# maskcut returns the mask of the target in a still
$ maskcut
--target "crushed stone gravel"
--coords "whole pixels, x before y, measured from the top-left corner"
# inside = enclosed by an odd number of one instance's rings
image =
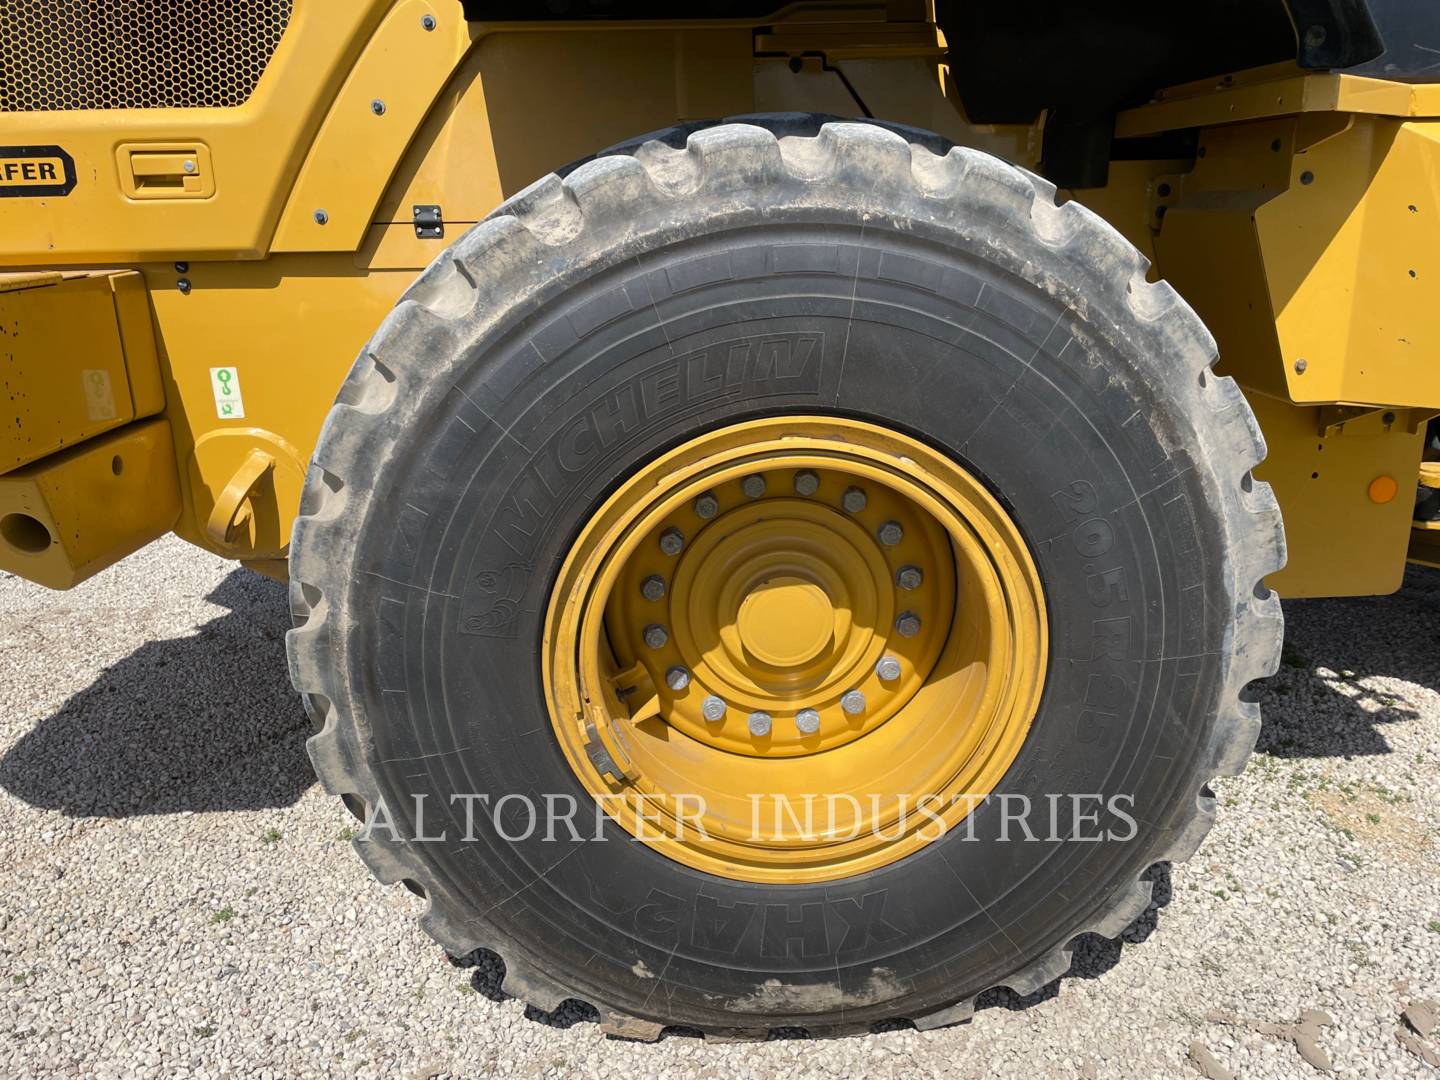
[[[118,1076],[652,1076],[1321,1077],[1437,1076],[1440,1049],[1440,572],[1413,570],[1391,598],[1288,602],[1284,666],[1260,693],[1266,724],[1246,776],[1218,780],[1219,823],[1192,863],[1154,868],[1155,904],[1117,942],[1081,939],[1070,977],[1025,999],[992,991],[971,1023],[925,1034],[904,1028],[843,1040],[718,1044],[678,1035],[647,1045],[605,1038],[578,1006],[546,1016],[500,994],[497,962],[457,967],[415,927],[416,898],[373,882],[349,847],[352,819],[316,785],[303,747],[309,724],[287,682],[283,640],[288,621],[283,587],[169,538],[68,593],[53,593],[0,574],[0,1075]]]

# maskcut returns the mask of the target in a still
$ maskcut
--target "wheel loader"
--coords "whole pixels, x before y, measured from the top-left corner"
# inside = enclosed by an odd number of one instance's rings
[[[0,0],[0,353],[5,439],[0,469],[0,569],[56,589],[70,588],[166,533],[289,584],[289,673],[316,727],[308,747],[321,783],[365,824],[354,846],[378,878],[424,896],[423,927],[456,958],[489,949],[504,961],[506,991],[548,1011],[573,998],[593,1005],[607,1033],[651,1040],[668,1028],[743,1039],[781,1028],[832,1036],[906,1019],[922,1030],[967,1019],[984,990],[1031,994],[1064,974],[1077,935],[1117,935],[1149,905],[1153,866],[1193,854],[1215,815],[1212,777],[1240,773],[1260,728],[1249,685],[1275,671],[1283,637],[1279,598],[1381,594],[1397,589],[1408,562],[1440,566],[1440,64],[1440,7],[1417,0],[1228,0],[1170,5],[1012,0],[713,0],[691,5],[632,0]]]

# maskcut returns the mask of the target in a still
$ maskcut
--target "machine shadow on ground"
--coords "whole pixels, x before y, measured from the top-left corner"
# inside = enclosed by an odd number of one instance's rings
[[[1254,686],[1262,711],[1262,728],[1255,751],[1283,758],[1350,757],[1391,753],[1384,729],[1390,724],[1416,718],[1419,714],[1397,698],[1368,685],[1373,678],[1390,678],[1440,690],[1440,571],[1411,566],[1400,590],[1390,596],[1286,601],[1286,640],[1277,676]]]
[[[0,787],[30,805],[60,811],[68,816],[122,818],[148,814],[248,810],[290,806],[316,781],[303,745],[312,727],[288,680],[284,640],[289,621],[285,587],[241,568],[228,575],[205,599],[229,610],[183,637],[148,642],[108,668],[88,687],[69,698],[56,712],[40,721],[0,759]]]

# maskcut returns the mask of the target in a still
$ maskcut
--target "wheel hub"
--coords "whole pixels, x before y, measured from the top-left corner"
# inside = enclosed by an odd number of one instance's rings
[[[781,574],[761,581],[741,600],[735,626],[745,655],[755,662],[780,670],[798,668],[829,652],[834,639],[836,622],[833,601],[820,585],[800,577]]]
[[[907,822],[906,804],[929,798],[937,819],[960,820],[970,805],[953,797],[984,795],[1014,758],[1038,701],[1045,644],[1039,581],[1018,533],[1001,508],[967,473],[921,444],[871,425],[825,418],[777,418],[728,428],[694,440],[630,478],[583,531],[563,569],[547,621],[546,684],[557,734],[581,781],[595,794],[644,796],[646,822],[620,804],[606,806],[622,825],[675,859],[726,876],[750,880],[826,880],[895,860],[935,837],[930,816]],[[766,818],[757,829],[755,796],[762,802],[825,799],[828,813],[814,827]],[[650,840],[657,806],[664,838]]]

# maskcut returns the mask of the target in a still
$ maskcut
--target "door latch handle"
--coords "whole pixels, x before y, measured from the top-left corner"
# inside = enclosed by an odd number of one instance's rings
[[[214,181],[208,148],[198,144],[124,144],[118,150],[121,186],[131,199],[205,198],[214,193]]]

